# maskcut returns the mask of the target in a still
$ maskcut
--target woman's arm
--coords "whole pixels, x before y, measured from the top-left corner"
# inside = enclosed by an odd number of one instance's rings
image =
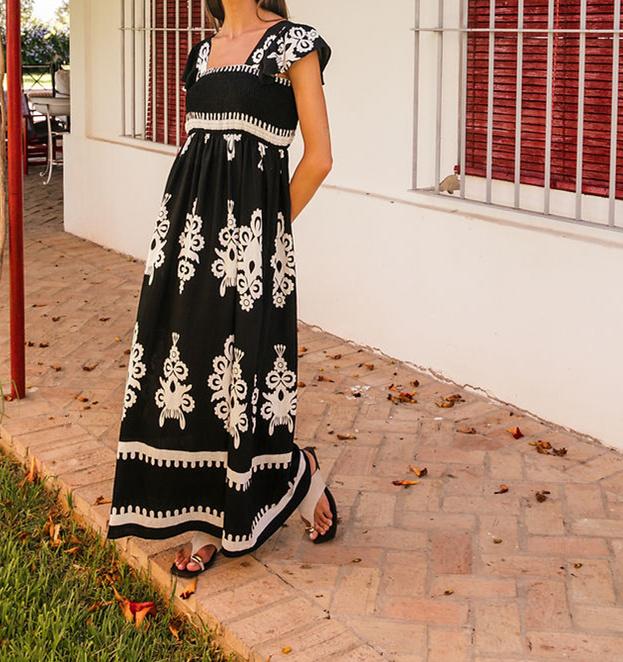
[[[328,117],[321,77],[318,53],[315,52],[291,64],[288,72],[293,88],[304,144],[304,153],[294,173],[290,183],[291,211],[292,222],[308,203],[332,168],[332,157]]]

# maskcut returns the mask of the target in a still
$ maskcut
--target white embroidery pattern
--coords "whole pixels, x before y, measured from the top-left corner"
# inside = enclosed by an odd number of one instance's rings
[[[145,275],[149,276],[149,286],[153,281],[155,270],[164,264],[165,255],[163,250],[167,240],[167,235],[170,227],[170,223],[167,206],[172,194],[166,193],[162,202],[156,222],[148,254],[146,260]]]
[[[279,41],[276,49],[266,56],[269,59],[275,59],[280,73],[285,73],[289,68],[291,64],[313,49],[315,40],[319,37],[318,32],[312,28],[308,29],[300,26],[293,26],[287,31]]]
[[[235,143],[241,141],[241,134],[224,134],[223,137],[227,144],[227,157],[228,161],[232,161],[235,157],[236,153],[235,147]]]
[[[192,210],[186,217],[186,223],[183,231],[179,238],[179,242],[181,247],[178,258],[178,266],[179,290],[180,294],[183,292],[185,284],[195,275],[196,270],[193,261],[199,263],[199,251],[205,246],[205,240],[201,233],[202,226],[203,222],[200,216],[196,215],[197,197],[195,199]]]
[[[252,405],[252,433],[255,433],[256,423],[257,408],[257,404],[259,399],[259,389],[257,386],[257,373],[254,376],[254,388],[253,388],[251,401]]]
[[[278,213],[277,231],[275,241],[275,251],[271,258],[271,265],[273,268],[273,302],[276,308],[283,308],[285,305],[286,297],[294,291],[295,283],[295,260],[292,234],[285,232],[285,221],[283,213]]]
[[[155,392],[155,400],[158,407],[162,409],[159,419],[159,426],[163,427],[166,419],[173,419],[178,420],[181,431],[185,429],[186,422],[184,414],[193,411],[195,406],[194,398],[188,393],[192,388],[192,384],[183,384],[188,376],[188,369],[186,364],[182,361],[177,344],[180,337],[179,333],[172,332],[172,344],[169,352],[169,356],[165,359],[163,369],[163,377],[158,378],[162,387]]]
[[[208,142],[208,141],[211,137],[211,134],[206,132],[204,136],[204,144]]]
[[[138,342],[139,325],[137,321],[134,328],[131,345],[130,356],[128,368],[128,374],[126,382],[122,415],[122,421],[125,417],[128,409],[132,407],[137,401],[137,396],[134,390],[141,390],[140,380],[146,375],[146,365],[141,360],[144,354],[144,346]]]
[[[214,392],[211,397],[212,401],[218,401],[214,410],[217,417],[223,420],[225,428],[233,438],[234,448],[238,448],[240,444],[240,432],[248,431],[248,417],[246,411],[247,384],[242,377],[240,362],[245,353],[234,345],[234,335],[230,333],[225,342],[223,355],[216,356],[213,360],[214,372],[208,377],[208,385]]]
[[[263,171],[264,170],[263,165],[263,160],[266,154],[266,145],[262,143],[258,143],[258,149],[260,157],[258,165],[258,169],[259,169]]]
[[[210,43],[211,42],[207,41],[200,47],[196,61],[197,76],[195,77],[198,78],[204,75],[207,71],[208,58],[210,50]]]
[[[296,387],[296,373],[288,369],[287,363],[283,356],[287,347],[283,344],[274,345],[277,355],[273,370],[267,374],[266,382],[269,392],[262,393],[266,401],[261,408],[261,413],[264,419],[270,420],[269,434],[272,435],[276,425],[286,425],[291,433],[294,427],[294,421],[293,417],[296,413],[297,398]]]
[[[262,277],[262,209],[257,209],[253,212],[249,226],[240,226],[239,231],[239,240],[237,260],[237,274],[236,283],[241,307],[245,311],[250,311],[253,307],[254,301],[260,298],[263,292]]]
[[[220,230],[218,237],[222,248],[215,248],[216,257],[211,266],[212,272],[216,277],[221,279],[219,290],[221,297],[225,296],[227,287],[236,287],[239,294],[239,302],[243,311],[250,311],[253,307],[255,301],[261,297],[263,291],[262,274],[262,212],[260,208],[253,212],[249,226],[238,226],[234,214],[234,200],[228,200],[228,212],[227,225]]]

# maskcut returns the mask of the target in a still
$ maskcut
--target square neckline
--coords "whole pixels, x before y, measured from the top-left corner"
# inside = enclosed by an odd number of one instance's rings
[[[289,19],[282,19],[267,28],[262,34],[244,62],[231,64],[221,65],[214,67],[209,66],[210,62],[210,56],[212,51],[211,44],[212,40],[217,33],[214,33],[204,41],[208,44],[208,49],[205,72],[213,71],[217,71],[221,69],[225,69],[237,67],[242,67],[248,65],[253,56],[256,52],[263,44],[269,33],[276,27],[290,22]]]

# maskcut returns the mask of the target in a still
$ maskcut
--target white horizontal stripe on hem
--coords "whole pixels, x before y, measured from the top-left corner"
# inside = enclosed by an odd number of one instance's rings
[[[252,526],[251,534],[247,536],[234,535],[230,534],[223,535],[223,548],[229,551],[242,551],[251,548],[256,542],[259,536],[284,509],[291,499],[304,473],[306,467],[306,463],[301,449],[301,455],[297,475],[291,483],[288,490],[278,503],[263,509],[258,514],[255,519]]]
[[[124,460],[131,459],[138,459],[146,461],[153,465],[157,464],[158,466],[192,468],[205,466],[212,467],[227,466],[227,451],[185,451],[155,448],[142,442],[135,441],[131,442],[121,440],[118,444],[117,457]]]
[[[246,490],[251,481],[252,474],[259,470],[275,468],[286,468],[290,465],[292,458],[292,452],[280,454],[264,455],[257,456],[253,458],[251,468],[245,472],[237,472],[228,467],[227,472],[227,481],[230,487],[235,487],[236,491]]]
[[[112,508],[109,520],[110,526],[135,525],[144,526],[148,528],[164,528],[181,524],[191,521],[198,521],[207,522],[219,527],[223,527],[224,516],[222,512],[213,511],[208,508],[204,510],[202,506],[178,509],[166,512],[149,510],[142,508],[128,506],[128,508]]]

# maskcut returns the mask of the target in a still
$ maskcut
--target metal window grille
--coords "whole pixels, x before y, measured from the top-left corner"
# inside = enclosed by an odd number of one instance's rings
[[[438,0],[434,2],[415,0],[415,108],[413,189],[440,195],[453,194],[467,200],[538,213],[562,220],[623,231],[623,62],[621,56],[621,0]]]
[[[180,145],[184,138],[184,119],[185,105],[182,75],[189,51],[196,42],[206,37],[213,27],[208,22],[204,7],[204,0],[120,0],[121,78],[121,132],[123,136],[163,144]]]

